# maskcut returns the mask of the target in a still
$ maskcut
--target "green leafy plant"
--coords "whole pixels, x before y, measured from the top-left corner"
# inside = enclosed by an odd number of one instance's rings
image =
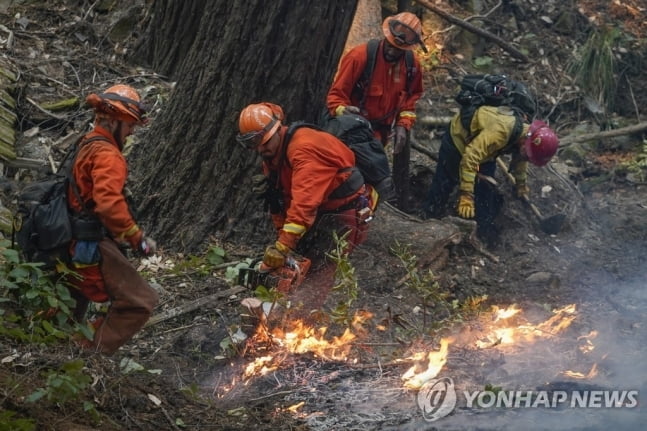
[[[17,413],[13,411],[9,410],[0,411],[0,431],[32,431],[36,429],[35,422],[31,419],[17,418],[13,418]]]
[[[333,232],[333,239],[336,247],[326,255],[336,264],[335,277],[335,284],[331,291],[340,293],[342,297],[334,309],[331,310],[330,315],[334,322],[350,326],[353,320],[353,316],[351,312],[353,302],[357,299],[359,290],[355,269],[348,259],[348,242],[346,239],[348,232],[340,237],[336,232]]]
[[[456,307],[446,301],[448,294],[442,290],[433,271],[429,270],[425,271],[419,271],[417,257],[411,253],[409,247],[397,242],[391,250],[400,260],[403,264],[407,272],[407,277],[404,284],[416,293],[421,298],[423,317],[423,332],[426,331],[428,308],[432,305],[444,307],[447,311],[449,315]]]
[[[8,241],[0,241],[0,335],[4,335],[21,341],[45,343],[67,338],[70,334],[79,329],[79,325],[71,324],[71,314],[76,302],[71,296],[69,286],[65,279],[76,275],[62,266],[56,274],[43,272],[41,263],[23,262],[17,250],[11,249]]]
[[[567,71],[572,74],[576,83],[584,93],[594,99],[599,105],[611,110],[613,103],[616,87],[616,81],[614,76],[615,66],[614,46],[621,36],[620,30],[613,28],[594,29],[573,60],[568,66]]]
[[[206,256],[207,261],[212,265],[219,265],[225,262],[226,253],[222,247],[217,246],[213,246],[208,249]]]
[[[84,399],[85,391],[89,386],[92,381],[91,377],[83,373],[84,361],[79,359],[62,364],[58,370],[51,370],[45,374],[46,380],[45,387],[40,388],[25,398],[27,402],[34,403],[44,399],[61,407],[71,402],[81,402],[84,412],[89,413],[97,422],[100,416],[93,403]]]
[[[634,176],[638,182],[645,182],[647,179],[647,139],[642,141],[642,144],[639,152],[637,152],[636,156],[629,161],[622,164],[621,166]]]

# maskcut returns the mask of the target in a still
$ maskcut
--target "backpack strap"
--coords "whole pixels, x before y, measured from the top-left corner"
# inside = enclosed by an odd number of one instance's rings
[[[357,82],[354,89],[355,94],[359,94],[360,98],[359,107],[362,112],[364,110],[367,90],[370,84],[375,66],[377,57],[377,53],[381,40],[377,39],[372,39],[367,42],[367,58],[365,66],[361,76]],[[414,63],[414,55],[412,51],[406,50],[404,56],[406,72],[406,84],[405,88],[408,96],[411,95],[412,84],[416,70]],[[374,127],[378,127],[383,120],[391,116],[395,112],[391,111],[379,118],[371,121],[371,123]]]
[[[299,128],[306,127],[317,130],[322,131],[324,130],[321,127],[304,121],[297,121],[290,124],[284,136],[284,143],[282,151],[281,158],[279,162],[279,170],[284,162],[291,168],[292,167],[288,160],[286,156],[287,152],[287,148],[294,134]]]
[[[510,137],[504,148],[499,152],[504,153],[508,152],[512,148],[513,148],[520,136],[523,130],[523,120],[521,115],[517,110],[513,110],[515,119],[515,123],[512,129]],[[460,113],[460,120],[462,125],[468,133],[468,136],[466,140],[467,146],[473,140],[476,135],[471,133],[471,122],[474,114],[478,108],[474,109],[469,109],[473,107],[466,106],[461,108]]]
[[[378,48],[380,43],[380,39],[372,39],[367,42],[367,58],[365,66],[361,76],[356,84],[355,89],[360,95],[360,101],[359,105],[360,111],[364,109],[366,97],[366,89],[369,87],[376,60]]]
[[[416,71],[414,64],[413,57],[413,51],[407,50],[405,52],[406,80],[406,91],[408,96],[412,95],[411,94],[411,89],[412,85],[413,77]]]
[[[96,141],[102,141],[110,143],[108,139],[102,136],[95,136],[84,141],[82,136],[75,145],[74,151],[67,154],[61,166],[64,168],[64,174],[70,184],[75,197],[82,207],[81,213],[87,216],[91,215],[86,203],[82,200],[78,186],[74,178],[73,172],[73,168],[81,148],[82,147]],[[66,167],[64,164],[67,159],[69,154],[73,154],[72,161]]]

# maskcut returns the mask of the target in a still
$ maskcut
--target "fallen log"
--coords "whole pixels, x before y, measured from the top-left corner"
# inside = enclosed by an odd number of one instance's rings
[[[248,290],[242,286],[235,286],[235,287],[201,298],[171,309],[166,310],[151,317],[144,327],[148,327],[192,311],[197,309],[203,306],[238,293]]]
[[[485,38],[495,43],[508,52],[515,58],[527,63],[529,62],[529,58],[520,51],[513,47],[504,40],[493,34],[487,31],[473,25],[446,12],[430,2],[426,0],[414,0],[419,4],[430,10],[450,22],[464,28],[469,31]]]
[[[609,130],[579,135],[569,136],[561,140],[560,141],[560,148],[574,143],[580,143],[598,139],[616,137],[640,132],[647,129],[647,121],[616,129]]]

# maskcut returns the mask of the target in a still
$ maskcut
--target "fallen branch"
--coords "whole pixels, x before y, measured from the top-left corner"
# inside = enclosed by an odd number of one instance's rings
[[[232,288],[210,295],[165,311],[151,317],[144,327],[148,327],[192,311],[205,305],[241,292],[247,290],[241,286],[236,286]]]
[[[640,132],[647,129],[647,121],[617,129],[607,130],[598,132],[568,137],[560,141],[560,148],[574,143],[580,143],[598,139],[616,137]]]
[[[430,2],[426,0],[414,0],[419,4],[437,14],[446,20],[452,23],[462,27],[471,32],[479,35],[495,43],[508,52],[515,58],[527,63],[529,59],[525,54],[513,47],[505,41],[497,36],[487,31],[473,25],[446,12]]]
[[[51,117],[52,117],[58,120],[65,120],[65,118],[61,116],[57,115],[50,111],[42,107],[37,103],[33,100],[26,96],[26,100],[34,106],[40,111]]]

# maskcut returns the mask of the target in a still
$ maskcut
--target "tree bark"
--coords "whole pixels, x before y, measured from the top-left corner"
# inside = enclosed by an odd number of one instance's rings
[[[208,2],[193,1],[155,0],[145,37],[152,38],[149,61],[177,79],[177,85],[163,111],[158,114],[149,131],[130,155],[134,195],[139,200],[138,217],[144,229],[165,246],[181,251],[197,251],[212,235],[218,239],[249,242],[267,240],[271,231],[270,224],[260,202],[251,194],[250,179],[252,175],[260,173],[260,160],[256,154],[240,147],[235,140],[239,113],[249,102],[270,101],[283,106],[288,122],[298,120],[315,121],[325,106],[325,97],[335,72],[357,5],[357,0],[306,1],[216,0]]]

